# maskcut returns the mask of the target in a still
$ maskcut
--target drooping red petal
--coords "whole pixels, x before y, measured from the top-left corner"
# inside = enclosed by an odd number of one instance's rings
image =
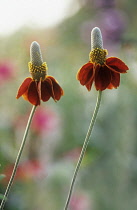
[[[98,71],[99,67],[100,69],[100,64],[93,64],[93,75],[92,76],[86,85],[85,85],[89,92],[91,89],[92,85],[95,78],[95,72]]]
[[[41,86],[42,80],[41,82],[42,78],[41,77],[39,82],[37,82],[37,89],[39,97],[40,101],[41,99]]]
[[[80,68],[76,76],[76,78],[80,81],[81,85],[85,85],[90,81],[93,76],[93,63],[89,62],[87,63]]]
[[[51,96],[52,92],[51,87],[47,81],[45,80],[46,81],[42,81],[41,86],[41,98],[44,102],[49,100]]]
[[[54,78],[55,77],[49,76],[48,75],[46,79],[51,86],[52,94],[51,93],[52,98],[56,101],[60,100],[61,96],[64,95],[64,91],[63,90],[58,83]]]
[[[25,79],[19,88],[17,94],[16,98],[18,99],[20,97],[27,91],[30,84],[32,80],[33,79],[29,77]]]
[[[101,91],[106,89],[110,83],[111,79],[111,71],[104,65],[102,66],[97,66],[95,74],[95,84],[96,90],[101,90]]]
[[[113,83],[110,83],[107,88],[108,89],[113,89],[115,87],[111,84]]]
[[[116,57],[110,57],[106,59],[106,61],[105,65],[111,70],[118,73],[126,73],[129,68],[128,67],[123,61]]]
[[[111,81],[108,87],[107,86],[108,89],[117,88],[120,84],[120,74],[118,73],[114,73],[116,72],[111,71]]]
[[[94,80],[94,78],[91,78],[89,82],[85,85],[88,91],[90,91]]]
[[[29,101],[28,98],[28,89],[22,96],[25,100]]]
[[[40,100],[37,87],[37,83],[34,81],[32,81],[29,87],[27,94],[28,101],[32,104],[38,106],[36,105],[40,105]]]

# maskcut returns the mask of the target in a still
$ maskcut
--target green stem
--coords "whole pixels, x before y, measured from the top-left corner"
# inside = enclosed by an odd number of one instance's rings
[[[10,191],[11,187],[13,183],[14,178],[16,174],[17,169],[20,159],[22,153],[26,140],[30,126],[33,116],[37,106],[33,106],[28,120],[24,134],[20,148],[18,153],[17,156],[14,166],[9,182],[7,187],[3,198],[0,206],[0,210],[3,210],[6,200]]]
[[[70,188],[67,199],[64,210],[67,210],[68,208],[68,207],[72,193],[76,178],[82,162],[86,149],[88,145],[91,134],[93,127],[94,126],[98,111],[100,106],[102,91],[99,91],[96,104],[93,115],[91,119],[91,120],[88,131],[85,138],[84,143],[82,148],[81,153],[76,166],[71,182]]]

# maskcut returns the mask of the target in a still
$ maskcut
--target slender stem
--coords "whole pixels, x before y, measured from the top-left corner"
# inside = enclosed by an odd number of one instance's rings
[[[71,182],[70,188],[67,199],[64,210],[67,210],[68,208],[68,207],[72,193],[76,178],[82,162],[86,149],[88,145],[91,134],[93,127],[94,126],[98,111],[100,106],[102,91],[99,91],[96,104],[93,115],[91,119],[90,125],[89,126],[88,131],[85,138],[84,143],[82,148],[81,153],[76,166]]]
[[[9,182],[7,187],[3,198],[0,206],[0,210],[3,210],[7,197],[10,191],[11,187],[13,183],[14,178],[16,174],[17,169],[20,159],[22,153],[26,140],[30,126],[33,116],[37,106],[33,106],[28,120],[24,134],[20,148],[18,153],[17,156],[14,166]]]

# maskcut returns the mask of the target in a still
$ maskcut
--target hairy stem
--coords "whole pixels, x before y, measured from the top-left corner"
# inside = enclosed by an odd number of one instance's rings
[[[92,130],[95,123],[98,111],[100,106],[102,91],[99,91],[96,104],[91,120],[88,131],[85,138],[84,143],[82,148],[81,153],[76,166],[71,182],[70,188],[67,199],[64,209],[65,210],[69,209],[68,208],[68,207],[71,197],[75,182],[77,175],[81,165],[82,161],[84,157],[85,152],[88,145]]]
[[[14,166],[10,179],[8,184],[3,198],[0,206],[0,210],[3,210],[7,198],[13,183],[14,178],[16,174],[17,169],[20,159],[22,153],[26,140],[30,126],[33,116],[37,106],[33,106],[28,120],[24,134],[20,148],[18,153],[17,156]]]

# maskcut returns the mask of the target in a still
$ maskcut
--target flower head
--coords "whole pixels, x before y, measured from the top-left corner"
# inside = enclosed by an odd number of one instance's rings
[[[23,180],[25,181],[26,179],[26,181],[30,179],[34,179],[41,178],[41,177],[46,175],[46,169],[42,162],[39,161],[34,159],[35,160],[28,160],[22,163],[18,166],[17,172],[15,178],[17,180],[23,181]],[[11,164],[9,165],[5,168],[4,174],[5,172],[6,176],[6,179],[3,181],[8,181],[13,170],[13,165]]]
[[[43,62],[39,44],[35,41],[33,42],[32,43],[30,49],[30,56],[31,60],[28,64],[29,68],[29,71],[32,77],[29,77],[25,79],[19,88],[16,98],[18,99],[19,97],[23,96],[24,99],[28,101],[32,104],[38,106],[36,105],[40,105],[40,101],[48,101],[50,98],[51,97],[56,101],[60,100],[61,96],[64,94],[63,90],[55,79],[54,77],[47,75],[47,66],[46,62]]]
[[[91,51],[89,55],[90,60],[89,61],[89,62],[82,66],[79,70],[77,74],[77,79],[80,81],[81,85],[86,86],[86,87],[90,92],[93,83],[94,81],[96,90],[104,91],[102,90],[116,88],[120,85],[120,73],[126,73],[128,69],[128,67],[123,61],[116,57],[106,57],[107,55],[107,50],[103,49],[103,44],[101,32],[99,28],[97,27],[96,27],[92,29],[91,36]]]

